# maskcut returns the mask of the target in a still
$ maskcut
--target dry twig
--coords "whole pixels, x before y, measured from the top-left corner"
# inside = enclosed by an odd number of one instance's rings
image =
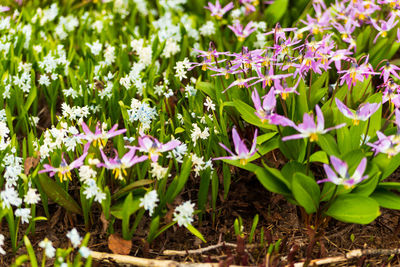
[[[342,256],[331,257],[325,258],[312,260],[309,262],[309,266],[330,264],[347,261],[351,259],[358,258],[363,256],[382,255],[389,255],[400,254],[400,249],[358,249],[347,252],[344,256]],[[294,264],[295,267],[302,267],[304,263],[305,262],[299,262]]]
[[[183,263],[170,260],[165,260],[149,259],[130,256],[124,255],[113,254],[97,252],[93,251],[91,255],[93,259],[99,261],[116,263],[121,264],[128,264],[136,266],[141,266],[164,267],[220,267],[219,263],[195,263],[183,262]],[[230,267],[237,267],[239,266],[230,265]]]

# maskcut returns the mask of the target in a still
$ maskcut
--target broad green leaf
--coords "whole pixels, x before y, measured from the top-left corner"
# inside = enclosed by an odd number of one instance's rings
[[[286,12],[288,8],[289,2],[289,0],[275,0],[273,3],[266,8],[264,17],[270,25],[272,25],[279,21],[284,15]]]
[[[59,185],[53,180],[47,177],[47,175],[41,174],[39,174],[38,177],[41,187],[48,197],[61,206],[67,210],[71,212],[76,213],[82,215],[82,211],[80,207],[74,199]]]
[[[318,134],[318,145],[329,155],[333,155],[337,157],[339,157],[339,153],[340,154],[335,140],[333,136],[328,133],[326,134]]]
[[[319,205],[320,191],[318,184],[316,183],[314,179],[302,173],[298,172],[293,175],[292,186],[292,192],[295,199],[305,210],[308,214],[315,213],[318,209]]]
[[[331,204],[325,214],[338,220],[344,222],[351,223],[366,224],[370,223],[374,220],[380,215],[379,204],[372,198],[355,194],[347,194],[338,196]]]
[[[383,189],[377,189],[370,197],[378,202],[381,207],[391,209],[400,210],[400,195],[397,194],[393,192]]]
[[[310,162],[319,162],[327,164],[329,164],[329,160],[327,155],[325,151],[324,151],[321,150],[314,153],[310,156]]]
[[[281,181],[265,169],[261,167],[259,167],[255,172],[256,175],[261,184],[268,190],[275,193],[281,194],[285,196],[291,196],[291,193],[288,187]]]

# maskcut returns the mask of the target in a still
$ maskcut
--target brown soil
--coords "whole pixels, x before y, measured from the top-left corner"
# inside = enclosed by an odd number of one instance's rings
[[[267,192],[259,183],[256,177],[246,173],[242,178],[232,181],[231,190],[226,201],[221,195],[217,206],[219,210],[213,211],[210,207],[202,218],[197,217],[195,225],[207,240],[207,245],[203,243],[184,228],[175,226],[160,236],[151,244],[146,244],[145,240],[149,221],[141,223],[133,239],[133,245],[130,255],[140,257],[195,262],[219,262],[224,266],[229,264],[265,266],[266,258],[269,244],[274,244],[280,239],[279,253],[274,253],[269,256],[270,266],[282,266],[308,258],[312,259],[343,255],[350,250],[361,248],[398,248],[400,243],[399,238],[400,227],[399,222],[399,211],[389,210],[382,210],[382,215],[369,225],[346,224],[334,220],[330,220],[324,232],[319,231],[313,240],[314,231],[306,228],[299,218],[299,210],[293,205],[288,203],[283,197]],[[84,233],[85,229],[82,218],[67,213],[55,204],[49,205],[52,218],[47,222],[38,222],[35,234],[29,236],[33,246],[36,250],[39,263],[43,253],[37,244],[45,237],[49,238],[55,247],[67,247],[69,242],[65,235],[71,228],[76,227],[80,233]],[[100,210],[95,208],[93,214],[93,223],[90,229],[91,236],[89,248],[95,251],[111,253],[107,245],[107,234],[103,231]],[[330,266],[393,266],[400,263],[399,256],[375,256],[362,258]],[[189,250],[216,244],[223,241],[238,244],[237,248],[223,247],[200,254],[185,256],[163,256],[163,250]],[[259,219],[253,244],[260,245],[243,251],[243,244],[249,244],[248,237],[255,214],[259,214]],[[243,219],[244,231],[247,235],[243,240],[235,236],[233,225],[235,219],[239,216]],[[16,256],[9,250],[7,255],[0,259],[0,266],[8,266]],[[193,202],[197,192],[190,191],[181,195],[181,199],[191,198]],[[0,232],[9,240],[7,225],[3,223]],[[23,246],[18,250],[17,255],[27,253]],[[264,242],[261,246],[261,228],[264,229]],[[94,266],[105,266],[107,264],[94,262]],[[6,242],[5,249],[9,249],[11,244]],[[48,266],[52,266],[52,262],[48,261]],[[213,222],[213,212],[216,216]],[[22,229],[19,237],[23,236]],[[194,179],[188,183],[195,183]],[[119,226],[117,221],[115,228]],[[112,264],[107,266],[118,266]]]

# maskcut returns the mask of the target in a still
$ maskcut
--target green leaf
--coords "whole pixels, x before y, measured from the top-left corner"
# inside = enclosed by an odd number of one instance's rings
[[[327,164],[329,164],[329,160],[327,155],[325,151],[324,151],[321,150],[314,153],[310,156],[310,162],[319,162]]]
[[[61,206],[67,210],[71,212],[83,215],[80,207],[74,199],[59,185],[53,180],[47,177],[47,175],[41,174],[39,174],[38,177],[39,182],[41,186],[41,187],[48,197]]]
[[[197,89],[203,92],[207,95],[211,97],[214,101],[216,98],[215,87],[212,83],[206,82],[201,82],[201,81],[196,84],[196,89]]]
[[[203,236],[196,228],[189,224],[190,225],[185,226],[190,232],[201,240],[205,243],[206,243],[206,241]]]
[[[245,121],[251,124],[259,127],[265,129],[275,130],[276,132],[276,127],[277,126],[266,123],[262,123],[260,119],[260,118],[255,115],[255,109],[242,101],[238,99],[233,100],[235,107]]]
[[[345,195],[341,195],[336,198],[326,212],[325,211],[326,215],[330,216],[340,221],[350,223],[367,224],[372,222],[376,218],[380,215],[379,204],[372,198],[355,194],[347,194]]]
[[[339,157],[339,153],[340,154],[335,140],[333,136],[329,134],[318,134],[318,144],[327,154],[337,156],[335,157]]]
[[[291,193],[288,187],[281,181],[265,169],[261,167],[259,167],[255,172],[256,175],[261,184],[268,190],[275,193],[281,194],[285,196],[291,196]]]
[[[38,265],[34,249],[33,248],[30,241],[26,235],[24,237],[24,243],[28,253],[30,261],[31,267],[37,267]]]
[[[134,189],[140,187],[148,185],[154,183],[154,180],[146,179],[142,179],[144,180],[139,180],[132,183],[122,188],[112,195],[111,199],[114,200],[115,200],[128,193]]]
[[[318,185],[314,179],[302,173],[298,172],[293,175],[292,186],[292,192],[295,199],[305,210],[308,214],[315,213],[319,206],[320,190]]]
[[[393,192],[383,189],[377,189],[370,197],[378,202],[381,207],[391,209],[400,210],[400,196],[397,194]]]
[[[270,25],[274,24],[280,20],[284,15],[286,12],[288,8],[289,0],[275,0],[272,4],[268,6],[266,10],[265,9],[264,17]]]

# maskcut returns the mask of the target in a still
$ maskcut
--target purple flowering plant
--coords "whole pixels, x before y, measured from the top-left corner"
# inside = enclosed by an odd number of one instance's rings
[[[221,202],[227,206],[236,195],[230,192],[246,174],[250,186],[259,185],[275,194],[267,194],[272,198],[279,194],[298,207],[299,218],[312,238],[323,237],[330,218],[349,223],[367,224],[379,217],[381,208],[399,210],[399,184],[394,174],[400,165],[400,74],[399,57],[400,41],[399,4],[392,0],[364,1],[340,0],[288,1],[225,0],[187,1],[91,1],[80,4],[62,5],[45,1],[21,1],[7,0],[0,7],[0,65],[2,72],[0,83],[0,185],[0,218],[9,235],[0,234],[0,254],[17,252],[20,244],[30,244],[20,233],[22,224],[27,235],[31,235],[44,218],[51,219],[54,205],[74,214],[70,220],[83,221],[86,232],[99,223],[104,226],[102,234],[121,233],[125,240],[145,240],[149,244],[158,238],[180,232],[175,227],[183,227],[201,240],[211,242],[211,237],[204,237],[197,228],[200,221],[204,225],[220,225]],[[39,244],[47,258],[54,257],[55,249],[48,239]],[[61,256],[54,260],[56,265],[71,265],[70,258]],[[68,233],[74,246],[81,238],[74,232]],[[78,253],[90,257],[88,250],[81,247]],[[260,265],[251,258],[245,265]],[[235,231],[241,234],[240,223],[236,223]],[[270,259],[285,259],[270,253]],[[292,262],[278,263],[283,266]]]

